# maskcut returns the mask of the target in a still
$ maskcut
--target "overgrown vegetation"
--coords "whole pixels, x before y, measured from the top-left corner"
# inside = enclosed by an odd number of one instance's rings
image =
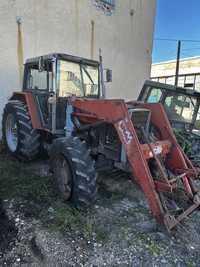
[[[50,176],[41,177],[32,173],[29,169],[29,165],[10,158],[4,155],[0,155],[0,198],[10,200],[19,198],[26,201],[28,211],[24,212],[30,216],[36,216],[42,220],[44,224],[51,230],[65,232],[79,232],[84,238],[89,239],[94,237],[99,241],[105,241],[108,234],[100,228],[96,218],[92,209],[85,209],[87,208],[78,209],[69,203],[68,206],[60,200],[55,188],[55,184],[52,177]],[[48,220],[50,216],[52,220]]]
[[[22,197],[32,199],[33,201],[50,203],[55,196],[54,188],[52,185],[53,181],[52,181],[51,177],[40,177],[30,172],[27,165],[14,159],[11,159],[4,155],[0,155],[0,194],[1,198],[6,199],[10,199],[18,197]]]
[[[186,132],[178,129],[174,129],[174,132],[177,140],[180,145],[185,153],[188,155],[190,155],[192,150],[192,145],[191,136]]]
[[[186,264],[187,267],[196,267],[197,266],[194,262],[190,261],[187,261]]]
[[[89,209],[85,210],[86,209],[79,209],[75,208],[71,205],[67,205],[59,203],[59,207],[55,208],[55,213],[54,222],[50,225],[50,229],[53,230],[58,230],[62,232],[75,232],[82,236],[83,237],[88,240],[95,238],[98,242],[104,241],[107,239],[108,235],[105,230],[104,230],[99,227],[99,223],[93,211],[94,210]]]

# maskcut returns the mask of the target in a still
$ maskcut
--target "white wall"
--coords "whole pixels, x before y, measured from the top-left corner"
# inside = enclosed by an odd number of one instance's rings
[[[18,58],[19,54],[17,51],[18,37],[16,16],[20,16],[22,22],[21,26],[24,55],[24,59],[53,52],[67,53],[84,57],[91,58],[91,20],[94,20],[94,58],[98,60],[98,50],[102,47],[104,62],[104,66],[113,69],[113,83],[108,86],[107,97],[132,99],[136,98],[140,90],[145,79],[149,78],[151,62],[152,42],[153,35],[156,0],[116,0],[116,8],[111,16],[106,16],[101,10],[97,10],[93,3],[93,0],[2,0],[0,2],[0,121],[3,108],[7,100],[11,95],[14,90],[20,90],[19,69]],[[134,14],[130,15],[132,9]]]
[[[159,63],[152,64],[151,75],[152,79],[154,77],[159,77],[166,76],[175,75],[176,69],[176,60],[170,60],[172,61],[168,61]],[[194,57],[182,59],[180,61],[179,69],[179,73],[180,75],[185,74],[189,74],[200,73],[200,57],[198,56],[196,57]]]
[[[196,57],[184,58],[180,60],[179,69],[179,75],[180,75],[178,79],[178,86],[183,87],[188,84],[194,84],[195,88],[195,90],[200,91],[200,74],[199,76],[200,70],[200,57],[198,56]],[[169,84],[173,84],[174,86],[175,80],[176,64],[176,60],[173,60],[169,61],[152,64],[151,73],[152,80],[163,82]],[[195,78],[194,74],[198,74]],[[187,77],[182,76],[187,74]],[[168,76],[173,76],[171,77],[167,77]]]

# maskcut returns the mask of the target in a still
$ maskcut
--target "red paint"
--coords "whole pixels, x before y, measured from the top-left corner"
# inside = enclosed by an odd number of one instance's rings
[[[176,189],[178,179],[182,179],[186,193],[192,197],[196,193],[196,189],[194,188],[190,179],[197,177],[197,171],[180,147],[177,142],[167,117],[163,108],[159,103],[154,104],[131,102],[128,104],[141,108],[145,108],[151,110],[151,122],[159,129],[160,133],[159,141],[151,144],[140,144],[136,131],[130,117],[126,103],[122,100],[80,99],[77,98],[71,99],[71,103],[78,112],[74,112],[73,115],[77,117],[83,122],[87,124],[90,124],[101,121],[112,124],[115,128],[118,134],[118,136],[125,149],[126,155],[132,171],[132,175],[137,181],[141,187],[148,201],[151,210],[153,214],[159,222],[163,223],[170,229],[192,212],[196,208],[200,207],[200,203],[197,203],[188,209],[177,218],[167,213],[163,207],[159,193],[167,192],[171,192]],[[154,150],[159,151],[157,156],[164,158],[168,167],[174,174],[182,175],[182,178],[178,177],[171,180],[165,177],[161,177],[158,181],[157,177],[153,177],[149,168],[148,161],[151,158],[156,154]],[[22,99],[27,105],[31,118],[34,129],[42,129],[40,119],[37,110],[37,106],[31,93],[25,92],[20,93],[14,93],[12,99]],[[152,156],[152,148],[155,154]]]
[[[21,101],[25,103],[26,103],[28,110],[29,114],[31,118],[32,125],[34,129],[42,129],[42,127],[40,119],[37,108],[37,104],[36,104],[32,93],[30,92],[14,92],[12,98],[10,99],[16,100],[16,99]]]
[[[148,164],[148,159],[152,157],[150,147],[153,149],[157,146],[161,146],[161,156],[166,158],[167,164],[170,170],[176,173],[176,170],[184,170],[184,173],[188,173],[194,177],[197,175],[197,172],[187,157],[178,144],[164,110],[161,104],[147,104],[133,102],[140,108],[145,108],[151,110],[151,122],[159,129],[161,140],[153,144],[140,144],[133,124],[129,115],[127,106],[123,100],[88,100],[76,99],[72,101],[72,105],[79,110],[79,114],[75,114],[81,119],[88,123],[100,121],[104,121],[113,124],[118,134],[119,138],[125,149],[127,157],[129,161],[132,173],[141,187],[147,199],[152,212],[158,221],[164,223],[169,230],[176,225],[180,220],[180,218],[185,218],[185,216],[193,212],[194,208],[189,208],[183,213],[182,217],[179,216],[177,222],[175,217],[171,220],[168,215],[164,210],[158,192],[171,192],[177,188],[177,179],[169,180],[166,182],[164,178],[159,181],[152,177]],[[193,194],[192,189],[188,181],[189,177],[185,176],[184,180],[185,190],[187,194]],[[129,101],[129,105],[134,104]],[[200,203],[196,206],[199,207]]]

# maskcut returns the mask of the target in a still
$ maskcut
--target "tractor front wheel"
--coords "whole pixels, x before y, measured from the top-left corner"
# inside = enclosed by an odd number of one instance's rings
[[[50,153],[50,168],[54,175],[58,190],[61,196],[64,201],[70,200],[76,205],[90,205],[95,200],[97,189],[96,182],[97,176],[94,167],[94,162],[92,159],[85,143],[80,141],[80,139],[76,137],[69,137],[65,138],[59,138],[55,140],[52,146]]]

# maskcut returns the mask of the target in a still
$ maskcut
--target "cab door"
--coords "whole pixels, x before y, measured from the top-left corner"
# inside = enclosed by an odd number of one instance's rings
[[[39,61],[37,61],[33,63],[29,63],[25,65],[25,71],[24,78],[23,91],[31,91],[35,99],[38,110],[43,127],[46,128],[51,129],[51,114],[48,102],[50,95],[53,90],[53,72],[52,61],[50,60],[47,60],[43,62],[43,64],[42,69]]]

